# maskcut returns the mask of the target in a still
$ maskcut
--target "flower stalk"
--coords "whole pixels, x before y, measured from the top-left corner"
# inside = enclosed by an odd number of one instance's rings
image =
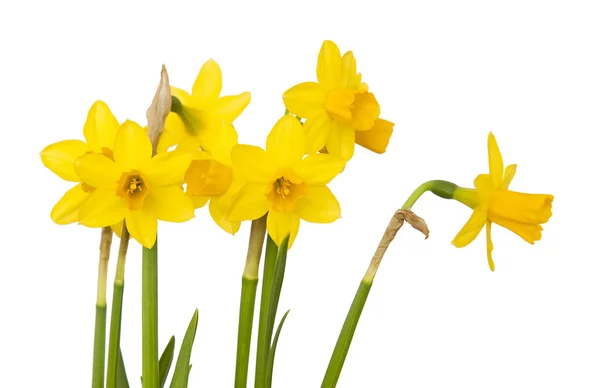
[[[158,339],[158,276],[157,253],[157,242],[155,245],[150,249],[144,247],[142,257],[142,353],[143,355],[142,370],[143,388],[159,388]]]
[[[111,316],[109,340],[107,370],[107,375],[106,388],[115,388],[117,384],[117,373],[119,356],[121,328],[122,306],[124,287],[125,265],[130,235],[124,222],[121,236],[117,264],[114,283]]]
[[[106,300],[107,270],[113,233],[110,227],[106,227],[102,229],[101,235],[98,271],[98,281],[94,338],[93,361],[92,384],[92,388],[104,388],[105,351],[106,331],[106,308],[107,310]]]
[[[428,181],[418,187],[405,202],[400,210],[395,213],[389,223],[375,252],[368,268],[358,288],[338,338],[322,383],[321,388],[331,388],[335,387],[339,378],[355,332],[377,271],[387,249],[404,223],[407,222],[416,229],[422,232],[427,238],[429,233],[428,228],[422,219],[409,210],[425,192],[432,191],[439,195],[451,195],[453,183],[442,181]]]
[[[235,382],[235,388],[245,388],[247,385],[247,379],[250,350],[252,331],[259,266],[266,233],[266,215],[256,220],[252,221],[247,257],[242,278],[242,284],[239,319]]]

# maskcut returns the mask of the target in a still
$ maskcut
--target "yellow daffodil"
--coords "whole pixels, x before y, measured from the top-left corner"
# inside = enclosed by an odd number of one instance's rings
[[[493,272],[495,267],[492,257],[491,223],[495,223],[510,230],[531,244],[541,239],[542,224],[547,222],[552,214],[551,209],[553,196],[545,194],[531,194],[509,191],[508,188],[516,172],[516,165],[508,165],[504,171],[503,159],[494,136],[490,132],[488,139],[489,174],[481,174],[474,181],[475,189],[457,188],[452,197],[465,204],[474,210],[470,218],[454,239],[452,243],[459,248],[467,245],[475,239],[485,224],[487,243],[487,255],[489,267]]]
[[[196,208],[200,208],[208,202],[210,215],[218,226],[229,233],[234,234],[239,230],[240,222],[231,221],[227,219],[227,213],[232,196],[240,186],[234,182],[240,182],[238,178],[234,180],[231,159],[231,148],[237,144],[237,135],[230,125],[223,123],[214,133],[212,154],[204,151],[197,151],[193,153],[193,159],[190,166],[185,174],[186,192],[192,199]]]
[[[380,107],[373,93],[369,92],[367,85],[361,81],[361,74],[356,72],[356,61],[352,52],[346,52],[342,57],[336,44],[330,41],[324,41],[318,57],[317,70],[317,82],[305,82],[292,87],[283,94],[283,101],[289,111],[299,117],[307,119],[304,125],[306,133],[306,154],[316,153],[326,146],[328,153],[348,160],[353,156],[355,143],[377,153],[384,153],[389,143],[394,124],[379,118]]]
[[[67,181],[77,183],[64,194],[51,211],[51,218],[55,223],[63,225],[72,223],[77,221],[80,206],[84,203],[95,188],[83,182],[75,170],[74,163],[80,156],[91,153],[97,153],[112,157],[112,151],[119,124],[107,105],[103,101],[98,101],[93,104],[88,113],[83,132],[87,143],[80,140],[66,140],[49,145],[40,153],[43,164],[61,178]]]
[[[229,136],[237,136],[231,124],[243,111],[250,102],[250,93],[246,92],[237,95],[219,97],[222,86],[222,75],[219,65],[213,60],[209,60],[202,67],[192,88],[191,94],[179,88],[171,87],[171,91],[173,98],[172,111],[167,118],[164,131],[159,142],[158,150],[164,150],[177,144],[179,150],[194,151],[201,149],[212,154],[219,145],[215,143],[215,131],[220,131],[222,123],[226,123],[226,129],[230,131]]]
[[[340,207],[338,201],[326,185],[344,168],[345,163],[341,158],[325,154],[311,155],[304,157],[305,151],[306,135],[299,121],[291,115],[286,115],[277,122],[267,138],[266,151],[259,147],[248,145],[238,145],[233,148],[231,154],[234,172],[239,174],[244,183],[240,190],[234,195],[227,217],[232,221],[253,220],[258,219],[268,212],[267,221],[267,230],[274,242],[279,245],[286,234],[290,232],[290,247],[298,232],[300,219],[310,222],[321,223],[331,223],[340,217]]]
[[[185,195],[181,186],[185,172],[190,164],[190,157],[188,153],[174,152],[162,153],[152,157],[152,147],[145,131],[135,122],[127,121],[119,127],[115,139],[112,158],[104,154],[94,153],[83,155],[75,161],[75,171],[84,183],[95,188],[80,208],[78,220],[81,224],[92,227],[101,227],[115,224],[124,220],[131,235],[145,247],[152,248],[156,240],[157,220],[176,222],[184,222],[193,217],[194,209],[191,199]]]

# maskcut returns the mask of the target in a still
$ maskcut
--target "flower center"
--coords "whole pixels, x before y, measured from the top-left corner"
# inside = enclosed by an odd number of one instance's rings
[[[272,207],[274,211],[285,212],[294,212],[296,208],[296,200],[305,196],[306,194],[306,185],[303,183],[295,183],[288,179],[282,176],[275,181],[267,194],[268,199],[273,203]]]
[[[372,128],[380,113],[380,108],[378,103],[373,94],[365,90],[339,90],[328,93],[325,105],[326,110],[334,119],[347,125],[358,131],[365,131]]]
[[[187,185],[187,189],[188,193],[194,196],[221,196],[227,191],[232,181],[232,172],[230,168],[212,159],[204,159],[200,160],[193,160],[185,175],[184,180]]]
[[[129,210],[137,210],[142,206],[144,199],[149,194],[149,188],[140,175],[136,172],[131,172],[127,173],[123,173],[117,184],[117,195],[124,199],[128,204]]]

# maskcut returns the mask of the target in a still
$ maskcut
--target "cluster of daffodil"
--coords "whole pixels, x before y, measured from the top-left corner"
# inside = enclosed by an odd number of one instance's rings
[[[74,184],[52,209],[51,220],[62,225],[76,223],[93,228],[102,228],[94,350],[93,387],[128,387],[119,345],[126,254],[130,235],[143,246],[142,277],[143,386],[155,388],[165,385],[174,352],[174,336],[159,358],[158,350],[157,221],[184,222],[194,217],[195,209],[208,205],[212,220],[227,233],[235,234],[243,221],[252,221],[247,261],[243,272],[235,379],[235,387],[246,387],[258,272],[266,233],[256,361],[255,388],[270,387],[276,346],[285,315],[274,335],[274,326],[287,254],[298,233],[301,219],[313,223],[331,223],[341,216],[340,204],[327,185],[342,172],[354,154],[355,143],[376,153],[385,153],[395,124],[381,118],[379,102],[363,81],[352,52],[341,54],[334,42],[324,41],[317,62],[317,82],[305,82],[292,87],[283,93],[286,114],[277,120],[267,137],[265,148],[240,144],[233,123],[250,103],[250,92],[221,97],[222,75],[217,63],[211,59],[203,65],[190,93],[168,85],[161,103],[167,107],[157,138],[152,140],[148,129],[130,120],[119,123],[104,102],[96,101],[90,109],[83,130],[85,140],[65,140],[48,146],[41,153],[42,162],[59,177]],[[389,243],[405,221],[427,234],[425,222],[410,210],[420,196],[429,191],[443,198],[457,200],[473,209],[472,215],[451,243],[458,247],[465,247],[486,227],[488,265],[493,272],[491,223],[506,227],[531,244],[541,238],[542,225],[551,217],[552,195],[518,193],[507,189],[516,172],[516,164],[505,168],[496,140],[490,132],[488,139],[489,173],[477,176],[473,189],[463,188],[447,181],[429,181],[418,187],[392,219],[360,285],[325,374],[322,387],[335,387],[378,266]],[[106,267],[113,231],[121,238],[112,309],[107,361],[105,365],[106,299]],[[191,350],[198,317],[197,310],[183,339],[170,387],[187,387]]]

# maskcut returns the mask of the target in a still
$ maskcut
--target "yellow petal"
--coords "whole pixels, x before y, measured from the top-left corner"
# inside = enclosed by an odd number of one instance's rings
[[[305,151],[305,136],[303,127],[297,119],[290,115],[285,115],[277,122],[267,137],[266,151],[269,156],[276,162],[277,166],[281,169],[291,168],[301,160]]]
[[[297,176],[301,178],[304,183],[310,186],[318,186],[327,184],[344,169],[346,162],[339,157],[326,154],[316,154],[312,155],[309,155],[303,159],[293,171]]]
[[[497,218],[502,218],[519,222],[526,223],[542,224],[548,221],[552,214],[552,208],[553,196],[545,194],[532,194],[516,192],[504,190],[500,190],[493,194],[489,207],[490,218],[494,223]]]
[[[128,120],[121,125],[117,134],[113,151],[114,159],[123,171],[142,171],[150,160],[152,155],[152,147],[149,139],[146,133],[141,126],[133,121]]]
[[[192,88],[192,95],[194,98],[204,102],[217,99],[221,91],[222,83],[222,74],[219,65],[214,60],[210,59],[203,65]]]
[[[517,164],[512,164],[508,166],[507,166],[504,174],[504,178],[502,186],[503,189],[508,189],[509,186],[516,173],[517,168]]]
[[[356,143],[374,152],[381,154],[385,152],[386,150],[393,131],[394,123],[381,119],[377,119],[373,127],[367,131],[356,131],[355,138]]]
[[[339,203],[333,194],[327,186],[322,186],[318,187],[307,187],[306,196],[297,200],[296,205],[297,212],[303,220],[316,223],[331,223],[341,217],[341,211]]]
[[[258,147],[247,145],[236,145],[232,150],[232,163],[235,170],[237,170],[244,180],[251,182],[257,182],[270,183],[277,179],[277,169],[265,151]]]
[[[127,213],[127,205],[125,201],[116,195],[114,190],[97,189],[90,194],[88,198],[81,206],[79,212],[79,223],[89,227],[102,227],[114,225],[124,219]]]
[[[271,207],[271,203],[268,199],[266,193],[270,188],[270,184],[248,183],[241,188],[233,198],[227,217],[229,220],[234,221],[255,220],[263,216]]]
[[[51,212],[51,217],[54,222],[60,225],[66,225],[77,221],[79,209],[88,197],[90,193],[83,191],[81,184],[78,184],[65,193],[61,199],[55,205]]]
[[[491,221],[511,231],[519,236],[530,244],[534,244],[535,241],[541,240],[543,228],[540,224],[524,223],[519,222],[511,220],[500,218],[492,218]]]
[[[174,152],[161,153],[154,156],[141,173],[144,179],[148,181],[151,186],[165,186],[182,183],[185,174],[191,162],[191,154],[177,151],[172,151]]]
[[[251,94],[249,92],[245,92],[240,94],[231,96],[224,96],[219,98],[214,107],[214,113],[222,120],[229,124],[233,123],[234,120],[243,112],[250,102],[251,98]]]
[[[280,245],[285,236],[289,233],[290,235],[288,249],[291,248],[294,241],[298,233],[300,222],[300,216],[296,213],[284,213],[271,210],[268,214],[267,219],[267,230],[269,235],[278,246]]]
[[[210,197],[196,196],[192,196],[188,194],[192,201],[195,209],[198,209],[206,205],[210,199]]]
[[[184,222],[194,217],[194,205],[191,198],[185,194],[180,186],[173,185],[162,187],[153,187],[149,195],[144,204],[144,208],[147,208],[151,213],[155,214],[158,219],[171,222]]]
[[[338,89],[341,85],[341,68],[342,64],[340,52],[336,44],[327,40],[323,42],[318,58],[317,71],[317,79],[326,91]]]
[[[481,202],[489,202],[491,199],[491,197],[496,190],[494,186],[493,180],[490,174],[479,174],[474,180],[474,185],[480,197]]]
[[[232,182],[232,169],[220,163],[213,159],[203,159],[201,160],[193,160],[190,166],[185,173],[184,179],[187,184],[187,193],[193,196],[200,196],[211,197],[223,195],[228,189]]]
[[[65,140],[47,146],[40,154],[42,162],[45,166],[61,178],[67,181],[74,182],[80,182],[80,178],[75,171],[74,164],[75,160],[86,153],[88,151],[88,147],[85,142],[77,140]]]
[[[142,209],[134,211],[129,211],[126,218],[126,222],[127,228],[132,237],[136,239],[141,245],[147,248],[152,248],[156,242],[157,224],[157,217],[149,211]]]
[[[171,112],[168,115],[166,120],[164,129],[159,138],[157,149],[157,153],[166,152],[172,147],[178,144],[185,131],[185,125],[180,117],[176,114]]]
[[[238,135],[233,125],[223,122],[222,122],[213,126],[208,130],[199,136],[201,146],[205,151],[209,152],[212,157],[219,162],[227,166],[231,166],[231,151],[238,141]]]
[[[283,95],[283,100],[286,107],[291,113],[303,118],[310,118],[324,111],[325,99],[326,97],[325,92],[320,84],[313,82],[306,82],[297,85],[287,90]]]
[[[233,235],[239,230],[241,224],[239,221],[235,222],[228,220],[226,216],[229,209],[229,204],[224,201],[221,201],[219,197],[214,199],[209,202],[209,212],[215,223],[225,231]]]
[[[122,234],[124,224],[124,220],[123,220],[118,223],[113,225],[111,225],[111,228],[117,237],[120,239]],[[128,237],[131,238],[131,236]]]
[[[488,263],[489,267],[492,272],[495,270],[495,266],[494,262],[492,258],[493,245],[491,237],[491,223],[488,221],[486,224],[486,246]]]
[[[331,155],[338,156],[347,161],[351,159],[354,153],[355,135],[355,131],[351,128],[343,124],[334,121],[332,124],[329,136],[326,145],[327,150]]]
[[[330,129],[333,123],[333,121],[327,112],[323,110],[314,116],[308,118],[303,127],[305,131],[306,138],[305,149],[305,154],[314,154],[321,150],[325,145],[330,133]]]
[[[488,154],[490,174],[492,178],[495,188],[501,187],[503,180],[503,175],[504,169],[502,157],[494,135],[490,132],[488,136]]]
[[[485,224],[487,220],[487,212],[484,206],[480,206],[475,208],[471,216],[467,222],[459,232],[456,236],[452,242],[452,244],[459,248],[463,247],[471,243],[478,235]]]
[[[75,169],[81,180],[81,181],[94,188],[112,190],[114,195],[116,189],[117,183],[121,177],[122,171],[116,163],[104,155],[95,153],[93,154],[87,154],[79,158],[75,162]]]
[[[84,127],[84,135],[90,149],[96,152],[101,152],[103,147],[104,148],[112,149],[115,141],[116,134],[119,128],[119,124],[107,105],[102,101],[96,101],[90,109]]]
[[[342,87],[349,90],[356,90],[360,89],[361,77],[357,74],[356,67],[356,61],[351,51],[347,51],[342,57],[342,65],[341,69]]]

